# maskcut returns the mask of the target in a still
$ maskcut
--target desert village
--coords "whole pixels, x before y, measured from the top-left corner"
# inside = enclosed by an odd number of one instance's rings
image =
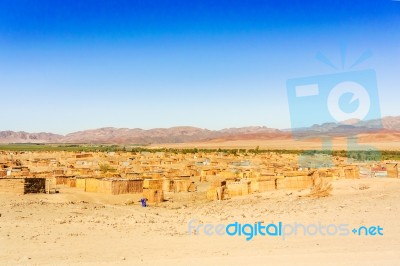
[[[332,167],[316,168],[300,168],[298,162],[298,155],[292,154],[278,154],[273,152],[258,154],[242,154],[236,155],[219,152],[210,153],[180,154],[164,152],[96,152],[92,153],[70,152],[10,152],[2,151],[0,157],[0,193],[25,194],[30,193],[58,193],[60,188],[68,187],[89,193],[99,193],[107,195],[133,194],[145,199],[150,207],[168,200],[169,195],[177,193],[197,193],[199,197],[209,201],[227,199],[250,194],[278,190],[296,190],[311,189],[311,193],[323,195],[331,190],[330,183],[338,179],[353,179],[371,177],[386,177],[399,178],[399,166],[396,162],[386,161],[378,163],[349,163],[346,158],[334,157]]]

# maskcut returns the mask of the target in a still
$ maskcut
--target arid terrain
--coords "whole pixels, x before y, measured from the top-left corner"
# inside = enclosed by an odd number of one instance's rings
[[[62,187],[59,194],[29,194],[21,196],[0,194],[0,214],[1,239],[0,265],[150,265],[159,264],[166,265],[243,264],[266,265],[335,265],[339,263],[343,265],[399,265],[400,257],[400,229],[398,225],[398,214],[400,210],[400,179],[365,179],[340,180],[335,182],[333,192],[330,197],[314,199],[303,197],[308,191],[282,191],[268,192],[221,201],[208,202],[204,200],[195,201],[189,193],[178,194],[170,193],[168,201],[157,207],[142,208],[135,200],[134,205],[124,205],[127,201],[139,199],[131,195],[103,196],[96,193],[82,192],[75,188]],[[188,221],[192,219],[197,219],[205,223],[226,223],[237,221],[252,223],[259,221],[270,222],[274,221],[306,223],[345,223],[353,226],[368,225],[379,225],[384,228],[384,236],[303,236],[289,237],[284,240],[279,237],[256,237],[249,242],[243,237],[188,235]]]
[[[349,158],[333,157],[333,165],[317,168],[300,166],[299,154],[248,150],[238,154],[236,150],[217,151],[173,150],[166,152],[143,150],[144,151],[92,152],[41,151],[2,151],[0,157],[0,244],[0,265],[153,265],[256,264],[337,265],[337,260],[352,265],[395,265],[399,263],[400,233],[396,216],[400,208],[400,188],[399,169],[397,161],[357,162]],[[250,240],[240,228],[235,235],[209,235],[202,227],[222,224],[226,227],[237,222],[241,224],[284,224],[280,234],[261,236],[253,233]],[[296,224],[340,227],[346,225],[348,235],[340,235],[338,229],[331,234],[323,233],[315,235],[305,234],[301,229],[296,233],[288,231],[285,224],[292,226]],[[325,164],[328,156],[314,154],[307,163]],[[367,231],[370,227],[381,228],[380,234],[368,231],[352,233],[352,229],[362,230],[363,225]],[[147,198],[146,208],[139,201]]]
[[[316,148],[320,146],[320,137],[328,137],[338,144],[333,148],[342,149],[347,137],[351,136],[358,138],[359,143],[371,145],[380,149],[400,150],[400,116],[395,117],[384,117],[380,120],[361,121],[337,123],[327,123],[300,129],[276,129],[263,126],[259,126],[213,130],[187,126],[167,128],[157,128],[145,130],[138,128],[116,128],[110,127],[80,131],[62,135],[50,133],[36,133],[5,131],[0,131],[0,143],[55,143],[90,144],[133,144],[163,146],[193,146],[219,148],[227,147],[234,148],[245,148],[259,146],[265,148],[293,149],[304,148]]]
[[[262,139],[240,138],[238,139],[218,139],[206,141],[173,144],[169,143],[157,144],[152,144],[151,147],[182,148],[195,148],[216,149],[220,148],[233,149],[248,149],[258,146],[262,149],[266,149],[311,150],[320,150],[322,147],[322,143],[320,139],[299,140],[295,140],[291,138],[285,139]],[[372,148],[377,150],[400,151],[400,138],[398,135],[384,134],[368,134],[364,135],[360,135],[357,144],[359,144],[356,149],[367,150]],[[347,150],[348,146],[347,138],[332,138],[332,150]]]
[[[174,1],[125,0],[103,1],[5,1],[0,0],[0,87],[1,95],[0,154],[0,266],[42,266],[196,265],[349,266],[400,266],[400,114],[399,110],[400,0],[317,1],[229,0]]]

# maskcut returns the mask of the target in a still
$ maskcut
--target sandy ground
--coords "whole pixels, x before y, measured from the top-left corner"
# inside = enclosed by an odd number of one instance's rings
[[[158,206],[142,208],[137,201],[141,195],[129,195],[109,196],[93,193],[86,193],[75,188],[60,188],[60,194],[35,194],[19,196],[15,195],[0,194],[0,265],[206,265],[369,265],[400,265],[400,228],[399,224],[400,198],[400,179],[373,179],[343,180],[335,181],[332,196],[316,199],[304,197],[307,191],[277,191],[236,198],[219,202],[206,202],[202,192],[195,194],[185,193],[167,194],[168,201]],[[384,228],[384,236],[358,236],[352,234],[348,236],[291,236],[284,240],[280,237],[258,236],[247,242],[244,237],[192,235],[188,235],[188,222],[192,219],[197,219],[204,223],[222,223],[226,224],[236,221],[245,223],[264,222],[304,223],[341,224],[375,226],[379,225]],[[123,203],[134,202],[128,206]]]
[[[207,202],[201,192],[194,194],[187,193],[167,194],[168,201],[158,206],[142,208],[137,201],[141,195],[127,195],[111,196],[83,192],[75,188],[60,188],[60,194],[34,194],[21,196],[0,194],[0,265],[127,265],[245,265],[395,265],[400,265],[400,229],[399,225],[400,197],[400,179],[375,179],[342,180],[334,181],[333,195],[329,197],[316,199],[304,197],[307,191],[275,191],[222,201]],[[289,236],[284,241],[282,237],[256,236],[248,242],[243,236],[212,236],[188,234],[188,222],[192,219],[197,219],[203,223],[228,224],[232,222],[251,223],[262,221],[268,223],[281,221],[285,223],[296,223],[349,224],[353,226],[380,226],[384,228],[384,236],[358,236],[352,234],[348,236]],[[124,205],[130,202],[134,204]]]

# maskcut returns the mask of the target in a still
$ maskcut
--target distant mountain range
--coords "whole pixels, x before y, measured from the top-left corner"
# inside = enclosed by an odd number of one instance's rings
[[[184,143],[206,141],[220,140],[261,139],[259,140],[272,139],[290,139],[294,133],[297,136],[338,136],[366,134],[396,134],[400,133],[400,116],[395,117],[384,117],[380,121],[376,120],[364,121],[351,120],[340,123],[327,123],[299,129],[292,132],[291,130],[281,130],[265,127],[253,127],[231,128],[219,130],[211,130],[192,127],[157,128],[148,130],[141,129],[115,128],[110,127],[76,132],[65,135],[61,135],[49,133],[34,133],[7,131],[0,131],[0,143],[52,143],[119,144],[142,144],[165,143]]]

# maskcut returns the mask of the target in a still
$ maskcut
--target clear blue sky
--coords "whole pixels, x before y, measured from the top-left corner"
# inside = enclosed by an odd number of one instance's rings
[[[383,0],[369,1],[297,1],[263,1],[259,0],[239,1],[226,0],[158,1],[88,0],[84,1],[0,0],[0,81],[2,122],[0,130],[23,130],[31,132],[51,132],[63,134],[79,130],[111,126],[115,127],[142,128],[166,127],[188,125],[212,129],[258,125],[280,128],[291,127],[286,90],[286,81],[291,78],[333,73],[338,72],[315,59],[316,52],[322,52],[336,64],[340,65],[340,48],[343,43],[347,44],[346,68],[366,50],[372,50],[373,57],[353,69],[375,69],[377,74],[382,115],[399,115],[400,37],[400,2]]]

